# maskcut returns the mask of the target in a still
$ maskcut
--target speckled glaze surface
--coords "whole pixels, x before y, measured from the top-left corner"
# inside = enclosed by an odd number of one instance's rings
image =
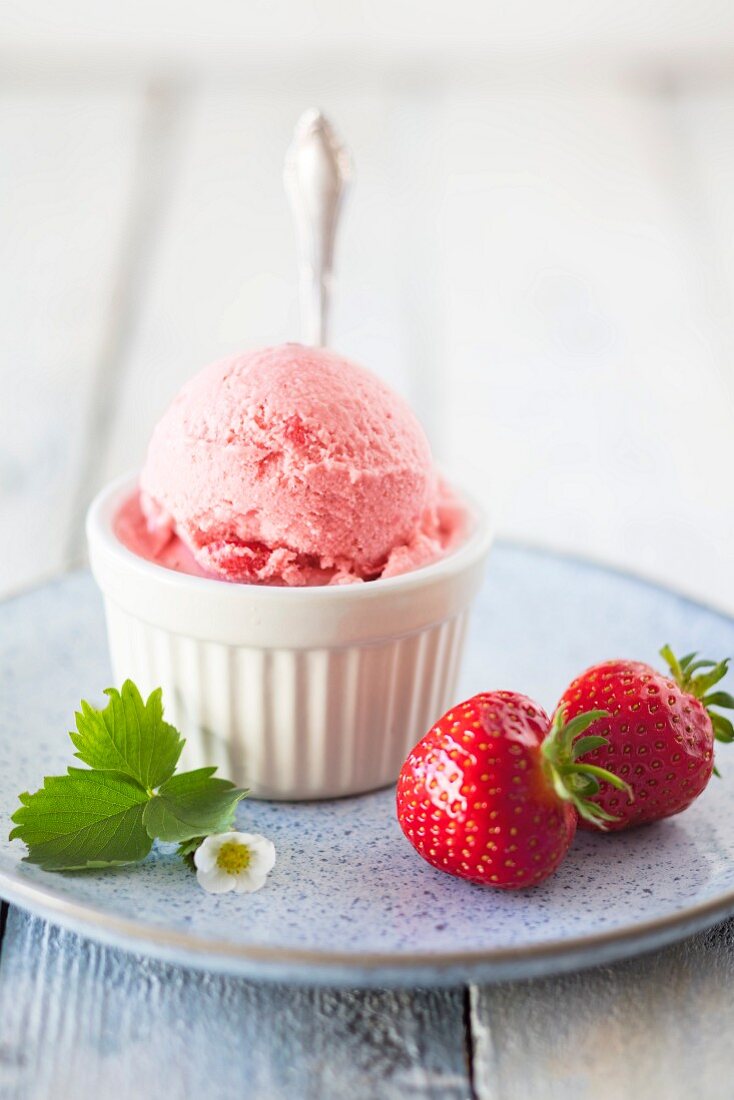
[[[403,839],[394,816],[392,789],[348,800],[300,804],[244,802],[237,817],[241,828],[266,833],[277,845],[278,862],[266,888],[255,895],[213,897],[204,893],[167,847],[159,849],[140,867],[90,874],[50,875],[21,862],[24,846],[6,839],[19,790],[37,788],[45,774],[62,771],[71,759],[67,730],[81,696],[101,702],[101,689],[109,683],[101,599],[88,573],[76,573],[0,607],[0,894],[54,920],[104,940],[185,963],[257,976],[351,984],[424,983],[537,974],[607,960],[673,939],[734,913],[734,748],[720,747],[718,758],[723,775],[684,816],[634,832],[606,837],[579,834],[568,858],[554,877],[533,891],[504,894],[447,877],[422,862]],[[734,653],[734,621],[642,582],[586,564],[525,550],[496,548],[472,624],[459,696],[499,687],[523,690],[550,708],[571,676],[597,660],[623,654],[653,661],[663,640],[681,651],[700,649],[715,657]]]

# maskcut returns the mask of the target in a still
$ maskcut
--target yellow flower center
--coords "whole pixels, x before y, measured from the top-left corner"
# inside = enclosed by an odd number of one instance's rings
[[[217,866],[229,874],[238,874],[246,869],[251,861],[251,852],[247,845],[234,841],[229,841],[222,844],[217,855]]]

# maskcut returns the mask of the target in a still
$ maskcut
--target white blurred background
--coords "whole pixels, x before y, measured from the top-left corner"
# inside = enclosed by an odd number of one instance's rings
[[[333,344],[387,378],[413,402],[446,469],[492,505],[502,535],[614,563],[734,611],[734,6],[730,0],[452,0],[319,0],[96,3],[92,0],[5,0],[0,15],[0,594],[19,590],[83,559],[83,514],[94,491],[112,475],[140,464],[151,426],[181,383],[204,363],[231,351],[299,336],[295,242],[280,172],[293,125],[304,107],[322,106],[352,150],[357,172],[338,244]]]

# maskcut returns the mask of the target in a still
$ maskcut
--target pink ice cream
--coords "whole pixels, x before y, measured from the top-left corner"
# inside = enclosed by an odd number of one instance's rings
[[[407,404],[370,372],[330,351],[289,344],[239,355],[210,365],[184,386],[154,430],[140,482],[140,494],[125,504],[118,518],[118,535],[132,550],[172,568],[241,582],[298,585],[347,583],[391,576],[428,564],[455,546],[464,535],[465,512],[435,473],[426,435]]]

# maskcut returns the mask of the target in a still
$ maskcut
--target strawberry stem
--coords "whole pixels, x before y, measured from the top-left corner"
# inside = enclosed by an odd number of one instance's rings
[[[584,754],[608,744],[608,739],[600,735],[582,736],[589,727],[599,720],[610,717],[609,712],[602,710],[594,710],[582,713],[567,722],[565,705],[556,710],[551,728],[543,742],[541,749],[547,775],[559,797],[573,804],[580,816],[601,829],[618,819],[592,801],[592,797],[599,791],[600,783],[605,782],[625,792],[631,800],[634,796],[629,785],[610,771],[579,759]]]
[[[668,644],[660,649],[660,654],[666,662],[673,677],[683,691],[700,700],[709,714],[712,724],[716,740],[726,743],[734,742],[734,725],[730,719],[713,708],[734,710],[734,696],[724,691],[710,691],[727,673],[731,659],[727,658],[718,662],[710,660],[698,659],[698,654],[693,652],[678,660]]]

